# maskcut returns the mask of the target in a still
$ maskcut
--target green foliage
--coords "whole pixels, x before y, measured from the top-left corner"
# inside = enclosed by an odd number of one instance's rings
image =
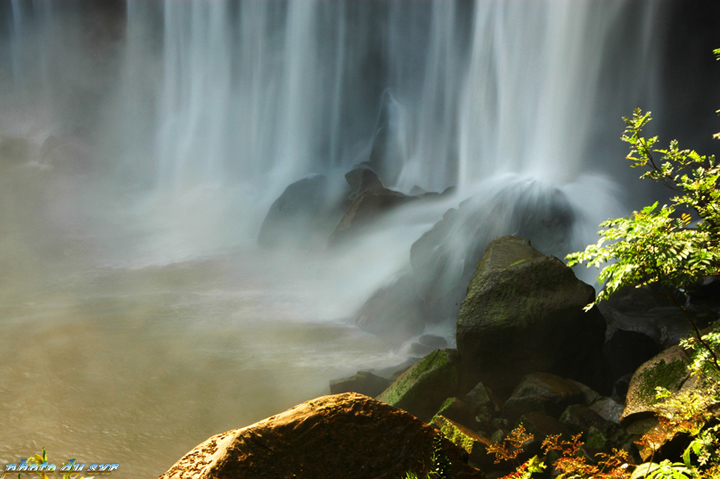
[[[452,465],[449,459],[442,449],[442,442],[443,434],[436,434],[433,440],[433,446],[430,460],[432,465],[432,470],[426,473],[421,479],[452,479]],[[411,472],[407,472],[402,479],[420,479],[421,477],[417,473]]]
[[[588,308],[624,287],[648,285],[673,302],[683,311],[694,329],[695,337],[684,344],[695,351],[693,370],[700,373],[710,368],[720,375],[720,364],[713,348],[720,344],[720,335],[702,336],[691,316],[674,294],[696,284],[702,277],[720,275],[720,167],[713,156],[703,156],[692,150],[680,149],[677,141],[673,140],[667,149],[657,149],[658,137],[645,138],[641,132],[651,119],[650,112],[644,113],[637,108],[631,118],[623,118],[627,126],[621,139],[631,145],[627,159],[632,162],[631,167],[646,169],[639,178],[659,181],[676,193],[665,206],[659,207],[657,202],[628,217],[607,220],[601,224],[600,241],[566,257],[571,267],[583,262],[601,269],[599,280],[604,283],[594,302]]]
[[[655,469],[647,477],[668,478],[716,478],[720,468],[720,458],[716,450],[720,442],[720,425],[713,418],[715,410],[720,406],[720,384],[716,382],[706,382],[700,388],[686,390],[674,395],[665,389],[658,387],[657,396],[660,401],[654,408],[660,423],[659,431],[668,431],[672,433],[687,433],[692,439],[682,456],[682,462],[673,463],[667,460],[655,465]],[[654,439],[651,434],[642,440],[644,444],[651,444]]]
[[[692,479],[698,477],[697,473],[691,468],[687,467],[685,463],[673,463],[667,459],[658,464],[654,463],[649,463],[639,466],[641,472],[646,466],[648,471],[643,477],[647,479]]]
[[[583,251],[568,255],[569,266],[585,262],[588,266],[603,267],[598,279],[605,283],[596,300],[606,299],[620,288],[653,284],[668,288],[686,288],[704,276],[720,274],[720,192],[718,188],[720,169],[713,156],[703,156],[692,150],[681,150],[674,139],[667,149],[656,149],[657,137],[646,138],[640,133],[650,120],[650,114],[635,110],[632,118],[623,118],[627,126],[621,140],[630,144],[630,153],[627,157],[634,168],[639,167],[647,169],[639,178],[659,181],[678,193],[670,199],[670,204],[659,207],[657,202],[628,217],[609,220],[601,223],[600,240]],[[654,159],[655,154],[662,155],[659,160]]]

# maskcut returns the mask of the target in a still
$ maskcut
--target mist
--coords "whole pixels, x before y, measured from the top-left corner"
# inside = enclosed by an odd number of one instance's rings
[[[120,463],[116,477],[158,476],[190,448],[215,433],[244,426],[328,391],[328,381],[366,369],[382,369],[405,362],[418,335],[376,336],[357,327],[357,316],[372,295],[413,271],[411,250],[452,208],[458,221],[434,251],[447,260],[442,272],[417,279],[449,299],[435,307],[422,332],[440,336],[454,346],[454,305],[474,269],[473,257],[496,235],[528,233],[541,251],[561,257],[595,240],[598,222],[642,207],[661,192],[639,183],[625,163],[621,119],[638,106],[656,113],[652,131],[711,154],[720,74],[712,59],[720,13],[713,2],[647,1],[336,1],[12,0],[0,5],[0,339],[2,346],[0,420],[4,423],[0,460],[10,464],[46,449],[51,460]],[[386,188],[405,194],[449,192],[404,204],[340,243],[327,245],[344,211],[348,186],[344,175],[360,165],[374,170]],[[258,247],[258,237],[268,211],[289,185],[310,175],[322,175],[328,180],[323,200],[329,213],[307,235],[302,224],[289,223],[278,231],[279,247]],[[594,282],[593,272],[578,271],[585,281]]]

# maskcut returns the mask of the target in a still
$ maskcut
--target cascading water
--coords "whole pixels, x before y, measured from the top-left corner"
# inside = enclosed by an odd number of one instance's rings
[[[637,106],[662,110],[669,94],[663,87],[665,32],[679,21],[670,15],[681,1],[502,0],[467,1],[163,0],[14,0],[0,4],[0,255],[4,277],[0,285],[0,337],[29,339],[20,345],[4,344],[10,363],[0,366],[1,390],[9,405],[0,417],[9,428],[0,458],[9,463],[47,447],[50,454],[84,455],[87,461],[120,462],[128,477],[157,474],[209,434],[243,425],[325,391],[327,380],[367,367],[383,367],[405,359],[403,351],[338,319],[354,315],[380,286],[390,286],[411,267],[418,285],[435,288],[427,328],[452,340],[453,308],[436,299],[462,294],[477,254],[494,235],[531,233],[539,247],[560,255],[593,239],[597,222],[626,210],[618,191],[625,175],[612,166],[625,152],[618,140],[621,118]],[[327,177],[329,211],[343,207],[344,175],[357,164],[368,164],[388,187],[402,192],[456,190],[436,201],[417,201],[382,218],[376,229],[335,248],[258,250],[255,242],[268,209],[288,185],[310,174]],[[447,262],[438,270],[433,254]],[[58,393],[46,400],[47,386]]]

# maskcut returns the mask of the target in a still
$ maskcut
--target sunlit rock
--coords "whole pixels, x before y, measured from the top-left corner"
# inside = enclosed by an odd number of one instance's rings
[[[213,436],[189,452],[159,478],[164,479],[276,479],[281,478],[322,479],[397,479],[409,471],[420,475],[430,471],[432,466],[431,461],[437,430],[405,412],[366,396],[354,393],[336,395],[319,397],[252,425]],[[481,472],[465,464],[467,453],[443,438],[436,453],[445,454],[452,464],[453,477],[460,479],[483,478]]]

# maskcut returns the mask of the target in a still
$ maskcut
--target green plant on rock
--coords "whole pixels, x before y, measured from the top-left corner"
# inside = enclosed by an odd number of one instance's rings
[[[583,251],[567,255],[569,266],[582,263],[600,268],[599,280],[604,284],[597,296],[596,302],[605,299],[622,288],[630,286],[638,287],[647,285],[671,301],[684,312],[693,329],[693,338],[685,346],[700,346],[703,351],[697,359],[720,373],[720,363],[713,347],[720,337],[703,335],[691,315],[676,295],[676,291],[685,291],[703,278],[720,275],[720,167],[713,156],[700,155],[694,150],[681,149],[674,139],[666,150],[657,148],[658,137],[645,138],[641,132],[651,119],[650,112],[644,113],[637,108],[631,118],[623,118],[627,126],[621,139],[630,145],[630,153],[626,158],[632,162],[631,166],[646,169],[640,178],[659,181],[676,193],[665,206],[659,207],[657,202],[628,217],[607,220],[601,224],[600,239],[596,244],[590,245]]]
[[[669,434],[682,433],[689,435],[692,439],[682,455],[682,462],[672,462],[668,460],[657,463],[649,462],[638,467],[641,471],[647,468],[647,477],[656,478],[720,478],[720,458],[716,450],[720,444],[720,424],[712,417],[720,405],[720,383],[706,383],[701,389],[690,389],[674,394],[663,388],[657,388],[658,403],[654,406],[659,422],[659,427],[655,428],[656,432],[647,434],[642,439],[641,444],[650,447],[654,452]]]
[[[432,469],[423,476],[418,476],[418,474],[413,472],[407,472],[401,479],[431,479],[452,479],[452,465],[449,459],[442,449],[442,442],[443,434],[440,433],[435,435],[433,440],[432,451],[430,459]]]

